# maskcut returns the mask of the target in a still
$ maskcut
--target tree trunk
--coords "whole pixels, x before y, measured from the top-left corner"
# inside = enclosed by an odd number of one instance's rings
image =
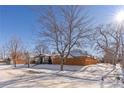
[[[28,61],[28,68],[30,68],[30,63]]]
[[[122,82],[124,85],[124,61],[123,59],[120,63],[122,74]]]
[[[60,67],[60,71],[63,71],[63,69],[64,57],[61,57],[61,62]]]
[[[28,68],[30,68],[30,62],[28,58]]]
[[[14,58],[13,62],[14,60],[14,67],[16,67],[16,60]]]
[[[113,57],[113,61],[112,64],[115,65],[116,65],[116,55],[114,53]]]
[[[122,82],[124,85],[124,66],[122,65],[121,65],[122,77]]]

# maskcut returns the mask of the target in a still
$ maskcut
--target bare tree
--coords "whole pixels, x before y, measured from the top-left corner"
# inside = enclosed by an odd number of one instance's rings
[[[116,30],[116,32],[115,35],[116,33],[115,38],[115,50],[116,48],[115,52],[116,50],[116,56],[117,54],[116,58],[119,58],[117,60],[119,64],[120,62],[121,69],[122,67],[122,74],[123,76],[122,81],[124,84],[124,25],[122,23],[124,23],[123,21],[121,24],[118,24],[116,28],[115,27]]]
[[[82,7],[76,6],[54,6],[56,7],[51,7],[46,10],[43,15],[40,16],[39,23],[41,24],[42,28],[45,31],[41,31],[39,32],[40,36],[40,39],[44,42],[49,46],[51,46],[59,53],[61,61],[60,65],[60,69],[62,72],[63,68],[64,58],[67,58],[70,53],[71,49],[76,46],[81,44],[82,42],[82,45],[86,43],[86,41],[90,35],[91,33],[90,25],[91,27],[90,21],[91,23],[91,18],[88,16],[87,16],[86,12],[81,11],[83,10],[85,11]],[[59,13],[55,13],[54,8],[58,9]]]
[[[94,38],[96,42],[96,49],[99,50],[100,50],[100,53],[101,51],[104,57],[102,58],[104,58],[104,62],[107,63],[113,63],[111,62],[113,58],[113,52],[111,46],[111,39],[110,32],[108,35],[108,33],[110,30],[110,25],[109,24],[107,25],[103,26],[105,25],[99,25],[96,29],[96,31],[94,35],[95,37]]]
[[[96,41],[98,46],[102,49],[104,54],[105,54],[104,58],[108,60],[104,60],[107,61],[109,60],[107,59],[112,59],[110,60],[114,66],[113,70],[106,74],[106,76],[116,69],[116,64],[119,63],[120,63],[120,64],[122,68],[122,72],[124,73],[124,31],[123,33],[124,29],[124,26],[121,24],[110,24],[108,25],[97,28],[97,32],[101,32],[99,34],[99,38],[98,36]],[[116,77],[118,77],[117,75]],[[123,75],[124,77],[124,74]]]
[[[30,68],[30,56],[28,51],[25,51],[24,53],[26,64],[28,64],[28,68]]]
[[[7,57],[7,50],[5,46],[2,46],[0,52],[0,56],[3,60],[4,59]]]
[[[8,44],[8,50],[9,48],[10,57],[12,58],[15,68],[16,66],[16,59],[18,58],[19,54],[18,53],[22,51],[22,47],[21,44],[22,46],[21,40],[15,37],[11,38],[11,39]]]
[[[40,55],[48,52],[48,47],[46,46],[42,43],[38,42],[35,47],[34,50],[35,53],[38,57]]]

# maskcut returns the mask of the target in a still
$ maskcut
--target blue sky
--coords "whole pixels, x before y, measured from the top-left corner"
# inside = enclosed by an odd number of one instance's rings
[[[25,44],[31,45],[32,41],[33,41],[32,38],[34,36],[32,32],[34,32],[35,26],[36,23],[37,25],[37,17],[38,19],[37,13],[36,13],[29,8],[25,6],[0,6],[0,35],[1,39],[0,40],[0,44],[3,44],[7,42],[11,37],[15,36],[21,38],[21,39],[24,43]]]
[[[11,37],[16,36],[20,38],[21,38],[24,43],[25,44],[31,47],[33,47],[32,44],[33,46],[35,35],[35,30],[38,29],[38,21],[39,15],[37,11],[33,10],[34,8],[39,9],[40,7],[41,14],[43,10],[44,12],[44,8],[46,8],[49,6],[0,6],[0,45],[2,45],[8,41]],[[113,18],[113,15],[118,11],[123,9],[123,6],[100,6],[96,5],[98,6],[86,6],[86,10],[87,9],[90,16],[93,17],[94,21],[93,22],[94,24],[107,23],[112,22]]]

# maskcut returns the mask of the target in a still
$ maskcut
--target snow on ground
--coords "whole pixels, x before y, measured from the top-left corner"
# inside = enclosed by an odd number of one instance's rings
[[[100,64],[85,66],[75,66],[65,65],[64,67],[64,71],[59,71],[60,65],[54,65],[48,64],[36,65],[37,66],[31,65],[31,68],[27,68],[27,65],[17,65],[17,67],[16,68],[11,65],[1,65],[0,63],[0,87],[12,87],[10,88],[17,87],[22,88],[39,87],[50,88],[48,87],[57,88],[55,87],[64,88],[74,88],[78,87],[77,88],[81,87],[82,88],[86,87],[87,88],[106,87],[124,87],[120,79],[118,82],[114,77],[115,75],[119,75],[120,78],[121,76],[121,70],[118,64],[117,66],[117,70],[113,71],[110,75],[105,78],[103,82],[101,81],[101,77],[105,75],[114,68],[113,67],[113,66],[109,64]]]

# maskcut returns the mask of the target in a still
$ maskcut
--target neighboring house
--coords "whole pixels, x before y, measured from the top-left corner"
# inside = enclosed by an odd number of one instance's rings
[[[51,60],[52,62],[51,58],[51,55],[47,54],[42,54],[35,56],[31,54],[29,54],[29,59],[30,64],[52,64]],[[16,64],[27,64],[27,60],[28,60],[26,57],[27,56],[23,53],[18,53],[18,57],[16,59]],[[12,62],[11,60],[11,64],[13,64],[13,60]],[[12,60],[12,58],[10,59]]]
[[[0,64],[10,64],[11,61],[10,58],[5,58],[7,59],[0,59]]]
[[[0,64],[6,62],[2,59],[0,59]]]
[[[52,64],[51,60],[52,62],[51,55],[49,54],[40,54],[42,55],[35,56],[34,59],[37,65],[38,64]]]

